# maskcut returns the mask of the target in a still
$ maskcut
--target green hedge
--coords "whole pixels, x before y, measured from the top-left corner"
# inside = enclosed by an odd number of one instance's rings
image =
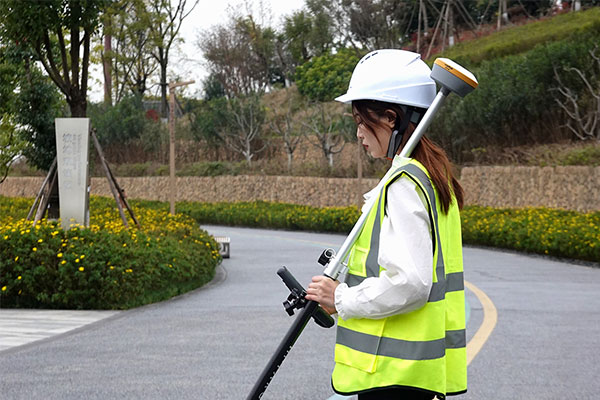
[[[43,221],[34,228],[30,222],[23,219],[31,203],[32,199],[12,199],[0,197],[0,307],[90,309],[123,309],[163,300],[200,286],[212,279],[214,270],[220,259],[217,243],[190,218],[182,214],[171,216],[159,207],[150,208],[134,205],[135,212],[142,226],[141,230],[134,228],[125,230],[112,200],[92,197],[90,205],[90,229],[77,227],[65,232],[56,222]]]
[[[527,252],[596,262],[600,262],[600,212],[588,213],[541,208],[507,209],[496,209],[487,207],[467,206],[461,213],[464,244],[490,246]],[[321,208],[287,204],[262,202],[246,202],[242,203],[184,203],[178,204],[177,210],[192,217],[201,223],[284,229],[295,229],[330,232],[349,233],[359,215],[359,210],[355,207]]]
[[[299,205],[255,201],[257,202],[221,203],[203,203],[183,202],[177,204],[177,211],[188,215],[201,223],[240,226],[297,230],[303,230],[327,232],[348,232],[360,215],[356,207],[337,207],[321,208]]]
[[[584,86],[574,73],[564,73],[563,67],[577,67],[589,77],[595,76],[591,69],[593,65],[589,51],[600,42],[600,28],[598,32],[582,34],[576,37],[538,46],[524,53],[485,61],[471,70],[479,80],[479,87],[463,99],[456,96],[450,96],[434,120],[430,132],[434,140],[450,153],[454,161],[460,164],[469,163],[471,150],[491,145],[514,146],[535,143],[544,143],[572,135],[560,127],[565,123],[565,117],[554,97],[559,97],[555,89],[559,85],[555,78],[554,68],[559,72],[564,83],[576,93],[584,93]]]

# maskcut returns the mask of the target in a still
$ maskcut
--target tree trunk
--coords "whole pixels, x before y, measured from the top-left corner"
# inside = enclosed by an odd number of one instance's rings
[[[111,56],[110,54],[112,50],[112,35],[105,33],[104,42],[103,64],[104,76],[104,103],[107,105],[112,105],[112,69]],[[109,20],[104,28],[105,32],[110,28],[110,21]]]
[[[164,58],[160,64],[160,75],[161,97],[161,117],[166,119],[167,115],[168,106],[167,103],[167,62]]]
[[[293,153],[288,151],[287,154],[287,167],[288,173],[291,173],[292,169],[292,163]]]
[[[72,96],[71,102],[68,102],[71,113],[71,117],[75,118],[80,117],[86,117],[87,102],[86,98],[79,95]]]

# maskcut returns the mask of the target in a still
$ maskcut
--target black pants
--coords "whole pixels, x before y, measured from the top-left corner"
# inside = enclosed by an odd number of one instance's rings
[[[420,391],[416,390],[404,389],[383,389],[379,390],[374,390],[369,392],[363,393],[358,395],[358,400],[431,400],[435,397],[433,394]],[[444,398],[438,395],[437,399],[442,399]]]

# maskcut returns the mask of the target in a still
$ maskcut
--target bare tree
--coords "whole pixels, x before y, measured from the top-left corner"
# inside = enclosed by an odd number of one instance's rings
[[[300,124],[297,120],[293,118],[299,107],[300,101],[298,92],[294,87],[286,90],[287,97],[284,104],[280,104],[276,109],[270,120],[269,125],[273,133],[278,137],[282,139],[285,152],[287,156],[287,168],[290,173],[292,169],[293,154],[303,136]]]
[[[263,144],[258,150],[255,146],[260,137],[265,118],[265,111],[260,98],[260,94],[253,94],[244,97],[240,97],[227,100],[226,104],[225,121],[220,121],[221,126],[218,130],[218,135],[230,149],[243,155],[250,167],[253,156],[265,149],[267,145]]]
[[[329,167],[333,167],[333,156],[342,151],[346,143],[346,138],[350,130],[348,128],[348,119],[341,111],[338,104],[319,103],[315,103],[311,108],[306,122],[301,123],[310,131],[312,139],[311,143],[321,149],[322,152],[328,163]]]
[[[565,126],[577,137],[582,140],[591,139],[600,140],[600,55],[597,54],[599,49],[597,44],[594,49],[589,51],[592,58],[595,62],[596,71],[591,73],[591,77],[586,76],[580,69],[573,67],[565,67],[564,72],[574,72],[582,82],[585,89],[585,94],[581,97],[573,90],[564,84],[556,68],[554,68],[555,77],[560,86],[554,90],[559,91],[561,99],[555,96],[556,102],[569,118],[569,120]]]

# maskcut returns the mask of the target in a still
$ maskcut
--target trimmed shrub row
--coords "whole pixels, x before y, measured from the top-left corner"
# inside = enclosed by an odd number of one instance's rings
[[[462,222],[463,240],[465,244],[489,246],[560,257],[600,262],[600,212],[584,213],[544,208],[496,209],[488,207],[468,206],[461,212]],[[178,203],[178,211],[187,214],[201,223],[284,229],[348,233],[359,216],[359,210],[355,207],[321,208],[287,204],[262,202],[248,202],[244,203]]]
[[[220,203],[205,203],[183,202],[177,204],[177,211],[188,215],[201,223],[225,225],[297,230],[302,230],[328,232],[349,232],[359,216],[359,210],[354,207],[334,207],[322,208],[300,205],[254,201],[256,202]]]

